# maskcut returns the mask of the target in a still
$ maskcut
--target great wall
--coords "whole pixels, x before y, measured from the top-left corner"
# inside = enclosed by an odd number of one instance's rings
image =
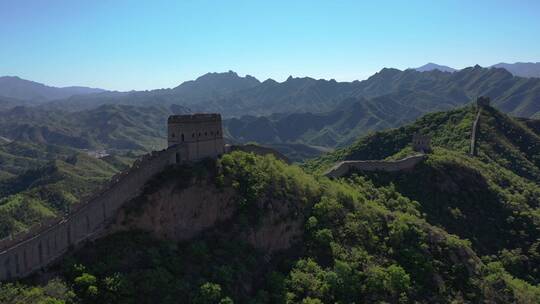
[[[93,196],[74,206],[67,216],[53,219],[34,228],[29,231],[5,240],[0,243],[0,281],[24,277],[43,268],[56,260],[70,249],[76,247],[85,241],[94,239],[104,232],[107,226],[114,218],[118,211],[124,203],[138,196],[147,182],[156,174],[162,171],[175,160],[177,148],[173,147],[168,149],[146,155],[141,159],[135,162],[130,169],[112,178],[110,182]]]
[[[324,173],[325,176],[332,178],[336,178],[344,176],[350,173],[352,171],[379,171],[392,172],[413,169],[417,164],[421,162],[427,157],[425,153],[431,149],[430,146],[431,142],[429,136],[424,136],[417,134],[413,135],[412,144],[413,150],[421,153],[398,160],[391,160],[387,161],[383,160],[351,160],[338,162],[331,168]],[[470,144],[470,156],[476,156],[477,152],[477,135],[482,108],[490,105],[490,98],[482,96],[477,98],[476,102],[477,110],[476,116],[472,126]]]
[[[332,178],[337,178],[348,174],[351,170],[366,171],[381,171],[392,172],[412,169],[426,158],[426,155],[422,153],[394,161],[374,160],[358,160],[344,161],[340,162],[335,165],[325,173],[326,176]]]
[[[428,136],[418,134],[414,134],[412,138],[412,149],[419,153],[399,160],[350,160],[338,162],[331,168],[324,173],[325,176],[332,178],[338,178],[347,175],[351,170],[358,171],[381,171],[392,172],[412,169],[426,158],[426,153],[431,150],[431,138]]]
[[[168,148],[161,151],[154,151],[138,160],[127,170],[111,178],[110,182],[105,185],[91,196],[72,206],[69,214],[46,221],[33,227],[29,230],[0,241],[0,281],[25,277],[45,267],[55,261],[70,249],[76,247],[86,241],[94,239],[104,233],[109,223],[113,221],[117,213],[124,203],[129,201],[140,195],[144,186],[152,177],[161,172],[169,165],[198,160],[207,157],[216,157],[224,153],[224,148],[222,133],[221,118],[220,114],[195,114],[191,115],[176,115],[168,118]]]
[[[203,130],[197,134],[200,136],[206,132],[212,136],[202,136],[201,140],[194,140],[184,144],[184,133],[180,134],[183,142],[171,144],[170,138],[175,138],[170,129],[177,130],[176,126],[169,128],[169,147],[164,150],[151,152],[135,162],[128,170],[116,175],[105,185],[91,196],[72,206],[69,214],[46,221],[22,233],[0,240],[0,281],[22,278],[42,269],[60,258],[63,254],[87,241],[95,239],[104,234],[108,225],[113,221],[123,204],[139,196],[147,182],[170,165],[205,157],[216,157],[226,151],[221,134],[221,117],[204,115],[199,117],[206,119],[211,118],[213,123],[204,123],[204,129],[214,129],[218,127],[219,133]],[[389,172],[412,169],[427,157],[425,153],[430,150],[430,140],[428,136],[414,135],[413,140],[413,149],[421,153],[395,161],[373,160],[355,160],[339,162],[326,173],[327,177],[336,178],[346,175],[350,170],[374,171],[379,170]],[[471,139],[471,155],[475,154],[476,135],[481,107],[490,103],[488,99],[478,102],[478,112],[473,127]],[[235,149],[264,154],[277,154],[266,148],[243,147]],[[194,138],[197,132],[190,126]],[[188,118],[192,123],[194,118]]]
[[[475,119],[473,123],[471,134],[470,147],[470,155],[472,156],[476,156],[477,154],[477,131],[479,127],[479,123],[481,115],[482,109],[483,107],[491,105],[490,104],[490,98],[488,97],[479,97],[476,102],[477,107],[477,111]]]

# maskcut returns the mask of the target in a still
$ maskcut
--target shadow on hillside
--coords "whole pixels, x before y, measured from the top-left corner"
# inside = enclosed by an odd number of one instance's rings
[[[423,164],[419,165],[412,171],[390,173],[386,172],[366,173],[361,174],[371,179],[376,186],[385,186],[393,184],[398,192],[411,199],[420,202],[420,211],[425,214],[426,218],[432,225],[441,226],[448,232],[470,240],[478,253],[483,254],[492,254],[503,248],[513,248],[520,243],[520,238],[529,238],[530,233],[526,233],[532,225],[523,217],[513,217],[513,211],[501,197],[491,189],[483,176],[477,170],[454,163],[443,163],[436,167]]]

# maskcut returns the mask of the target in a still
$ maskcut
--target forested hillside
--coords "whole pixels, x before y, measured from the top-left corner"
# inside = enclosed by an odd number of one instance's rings
[[[36,299],[81,303],[153,303],[157,297],[163,303],[177,303],[179,298],[191,303],[359,303],[363,302],[424,303],[488,302],[493,303],[537,303],[540,299],[539,218],[538,154],[539,144],[537,122],[530,120],[516,120],[489,107],[483,108],[479,126],[478,156],[469,156],[470,132],[477,108],[469,106],[461,109],[425,115],[412,124],[363,137],[354,144],[307,163],[304,168],[288,165],[269,156],[257,156],[243,152],[232,152],[217,160],[173,168],[164,172],[149,183],[140,197],[127,204],[115,227],[138,227],[143,230],[118,232],[85,247],[51,269],[58,278],[39,288],[31,285],[1,285],[0,299],[9,304],[33,294]],[[412,170],[392,173],[352,172],[350,177],[331,180],[318,174],[337,160],[399,158],[412,152],[409,145],[412,135],[417,132],[432,135],[433,150],[425,161]],[[181,212],[180,218],[191,223],[177,222],[177,204],[188,210],[200,205],[198,197],[204,193],[206,201],[221,202],[220,209],[202,214],[197,211]],[[205,226],[215,216],[224,218],[211,226]],[[191,229],[196,227],[208,227],[193,236]]]
[[[153,303],[157,297],[163,303],[178,303],[178,298],[193,303],[349,303],[358,302],[443,303],[462,302],[533,303],[540,298],[540,289],[525,281],[532,278],[517,279],[505,269],[508,261],[516,261],[512,252],[500,257],[482,258],[474,248],[475,244],[448,233],[430,222],[430,216],[424,215],[422,203],[409,199],[392,186],[377,186],[366,177],[357,177],[335,181],[309,175],[297,167],[286,165],[270,156],[261,157],[239,152],[225,156],[216,164],[166,173],[167,179],[159,177],[137,203],[138,209],[151,208],[158,192],[169,183],[177,184],[178,190],[204,185],[210,193],[217,193],[213,189],[233,190],[236,198],[235,212],[231,220],[209,229],[194,240],[183,242],[153,238],[151,233],[134,232],[115,234],[85,248],[60,264],[60,280],[53,280],[44,287],[30,290],[23,286],[3,285],[0,299],[9,303],[32,292],[36,298],[62,301],[113,303]],[[292,230],[283,234],[295,236],[292,247],[271,254],[256,248],[265,242],[264,236],[254,243],[249,234],[268,229],[268,225],[297,225],[302,227],[300,231]]]
[[[540,264],[537,252],[539,244],[540,223],[539,210],[540,181],[539,170],[540,140],[538,129],[527,127],[537,125],[533,120],[518,121],[505,115],[490,107],[483,108],[480,118],[478,141],[478,156],[469,157],[471,129],[476,107],[467,107],[462,109],[426,115],[413,124],[396,129],[375,133],[362,139],[350,146],[307,163],[306,167],[316,172],[322,172],[337,160],[398,158],[410,153],[410,141],[415,131],[431,135],[434,149],[426,161],[410,172],[388,173],[361,173],[377,186],[389,186],[409,198],[419,202],[421,212],[425,214],[429,222],[442,227],[449,232],[471,241],[473,249],[487,259],[498,257],[508,270],[534,284],[539,284]]]
[[[127,152],[138,153],[162,149],[166,144],[165,138],[166,130],[166,120],[169,115],[185,113],[190,110],[180,106],[158,107],[143,107],[116,105],[104,105],[94,109],[78,112],[67,112],[59,110],[49,111],[33,107],[17,107],[1,113],[0,120],[0,135],[13,141],[37,144],[47,144],[79,149],[96,150],[104,149],[113,152],[123,153]]]
[[[37,224],[51,217],[60,216],[69,211],[70,207],[95,191],[116,173],[125,168],[132,162],[131,158],[111,156],[99,160],[83,153],[72,152],[66,155],[54,154],[55,161],[42,159],[43,165],[35,164],[35,168],[24,171],[17,175],[0,180],[0,239],[12,234],[24,231]]]

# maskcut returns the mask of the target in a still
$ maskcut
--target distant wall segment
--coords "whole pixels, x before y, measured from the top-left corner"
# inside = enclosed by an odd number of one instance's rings
[[[472,127],[470,145],[470,155],[472,156],[476,156],[477,154],[477,134],[479,126],[482,108],[490,106],[490,99],[491,98],[482,96],[477,99],[476,103],[477,107],[477,113]]]
[[[426,154],[418,154],[395,161],[373,160],[360,160],[344,161],[340,162],[335,165],[325,173],[326,176],[332,178],[337,178],[348,174],[351,170],[366,171],[381,171],[392,172],[412,169],[426,158]]]

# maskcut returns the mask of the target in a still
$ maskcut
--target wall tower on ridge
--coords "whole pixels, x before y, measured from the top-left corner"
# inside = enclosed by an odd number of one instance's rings
[[[481,96],[477,98],[476,103],[478,107],[486,106],[490,106],[490,98],[486,96]]]
[[[431,151],[431,137],[426,135],[418,134],[420,133],[415,133],[414,135],[413,133],[412,143],[412,147],[414,151],[419,152],[426,153]]]
[[[174,163],[179,163],[183,161],[193,161],[208,157],[215,158],[224,153],[224,145],[221,114],[201,114],[173,115],[168,117],[168,148],[175,147],[176,153]]]

